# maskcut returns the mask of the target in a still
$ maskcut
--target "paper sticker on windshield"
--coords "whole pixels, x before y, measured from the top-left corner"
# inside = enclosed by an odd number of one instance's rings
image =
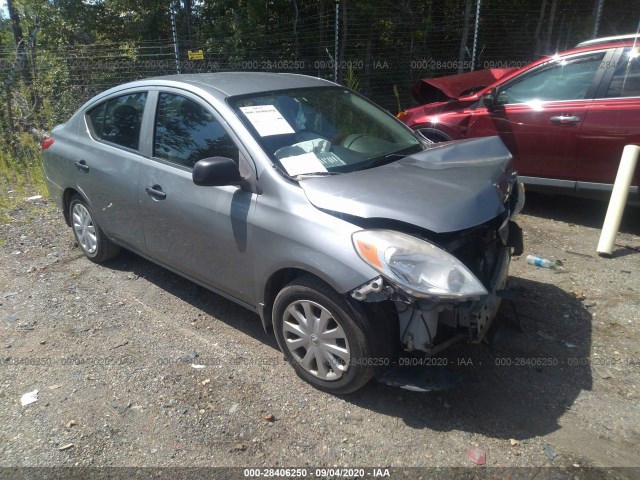
[[[274,105],[263,105],[261,106],[254,106],[240,107],[240,109],[251,123],[261,137],[282,134],[290,134],[295,132],[291,126]]]
[[[332,152],[324,151],[316,153],[316,155],[322,164],[326,167],[333,167],[342,166],[346,164],[343,160]]]
[[[314,153],[306,153],[300,155],[287,157],[280,160],[280,164],[284,167],[288,175],[293,176],[304,174],[328,172],[324,165],[320,162]]]

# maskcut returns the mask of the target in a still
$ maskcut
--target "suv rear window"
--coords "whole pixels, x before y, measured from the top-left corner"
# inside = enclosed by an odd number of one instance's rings
[[[87,114],[87,121],[91,134],[95,139],[105,141],[136,150],[138,149],[140,129],[147,93],[139,92],[110,99],[91,109]]]
[[[619,97],[640,97],[640,56],[637,48],[634,52],[629,48],[623,55],[617,65],[606,95],[606,97],[612,98]]]

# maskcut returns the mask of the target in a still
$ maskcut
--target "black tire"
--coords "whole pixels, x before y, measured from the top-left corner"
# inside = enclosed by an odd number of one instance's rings
[[[434,129],[419,129],[418,130],[422,136],[435,143],[439,143],[449,141],[453,139],[444,133]]]
[[[273,324],[277,340],[281,350],[296,372],[302,379],[319,389],[337,395],[355,392],[369,382],[373,376],[374,370],[370,362],[372,354],[369,342],[366,335],[362,316],[340,295],[319,279],[308,275],[295,280],[283,288],[276,297],[273,308]],[[302,308],[303,302],[311,302],[313,308],[317,305],[329,312],[333,320],[342,330],[346,339],[346,348],[349,356],[345,364],[326,362],[324,367],[329,369],[331,374],[339,371],[339,379],[320,379],[320,366],[317,366],[318,374],[310,373],[300,360],[302,354],[308,351],[303,347],[291,351],[288,341],[292,338],[285,339],[285,335],[292,335],[284,330],[286,317],[289,321],[293,318],[289,312],[289,308]],[[318,315],[319,309],[313,315]],[[327,345],[321,341],[321,345]]]
[[[87,203],[81,196],[76,194],[71,199],[69,206],[69,217],[76,241],[78,245],[88,259],[96,263],[101,263],[111,259],[118,255],[121,249],[119,246],[110,241],[96,222],[90,208]],[[96,240],[90,240],[77,230],[83,225],[86,227],[83,231],[87,230],[87,234],[93,233],[92,237]],[[81,222],[78,221],[84,214],[89,217],[83,217]]]

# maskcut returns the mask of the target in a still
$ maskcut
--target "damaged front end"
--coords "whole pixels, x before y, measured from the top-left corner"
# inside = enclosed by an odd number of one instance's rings
[[[300,182],[311,204],[362,229],[351,233],[353,247],[359,258],[380,275],[349,292],[352,299],[369,305],[369,311],[375,312],[381,308],[395,310],[398,325],[396,338],[384,341],[398,343],[403,351],[431,357],[462,338],[476,343],[485,338],[505,294],[510,256],[522,254],[522,234],[514,219],[524,205],[524,188],[511,168],[511,155],[499,137],[485,137],[441,144],[382,166],[346,174],[305,179]],[[406,387],[408,369],[397,369],[388,383]],[[420,390],[430,389],[433,382],[424,380]],[[419,376],[426,373],[423,369],[408,376]],[[428,375],[434,375],[434,369],[429,369]]]
[[[505,211],[497,217],[480,225],[460,231],[443,234],[435,234],[423,231],[404,234],[382,230],[368,230],[354,234],[354,246],[364,260],[379,271],[381,275],[349,293],[354,299],[363,302],[392,302],[397,312],[399,324],[399,343],[406,352],[423,352],[428,355],[434,355],[457,341],[465,339],[475,343],[480,342],[486,335],[505,295],[511,254],[521,255],[523,248],[521,230],[513,220],[524,204],[524,190],[514,174],[510,177],[504,200]],[[403,244],[405,234],[410,239]],[[391,237],[386,245],[384,237]]]

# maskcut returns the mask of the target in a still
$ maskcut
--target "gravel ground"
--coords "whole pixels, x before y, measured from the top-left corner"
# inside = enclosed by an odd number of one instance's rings
[[[613,258],[605,259],[594,254],[605,205],[574,199],[530,195],[519,221],[525,233],[525,252],[563,262],[557,271],[530,266],[521,258],[513,259],[510,282],[518,298],[502,305],[499,324],[488,345],[457,345],[446,353],[447,362],[464,377],[462,385],[447,392],[423,394],[410,392],[373,382],[355,394],[341,398],[322,393],[302,382],[282,359],[273,336],[264,332],[256,315],[128,252],[102,266],[95,265],[83,257],[60,213],[48,201],[25,201],[0,228],[0,351],[2,386],[0,390],[0,467],[33,466],[282,466],[477,467],[467,458],[468,449],[479,446],[486,454],[486,466],[571,467],[577,473],[588,467],[640,467],[640,323],[640,210],[628,208]],[[38,402],[21,407],[22,394],[38,389]],[[640,475],[640,470],[613,471],[605,475]]]

